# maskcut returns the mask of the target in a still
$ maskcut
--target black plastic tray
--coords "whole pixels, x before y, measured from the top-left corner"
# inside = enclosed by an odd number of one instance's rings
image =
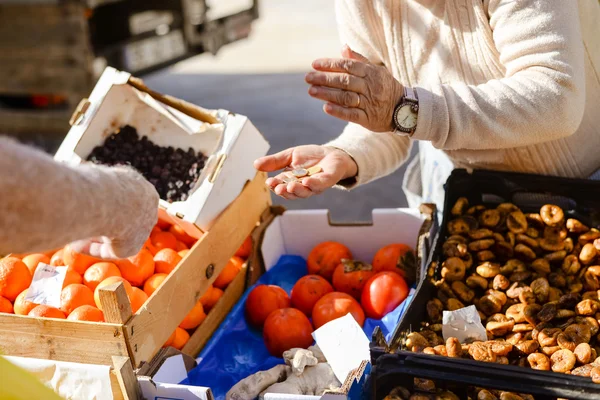
[[[474,386],[483,388],[530,394],[537,400],[571,399],[576,400],[595,400],[600,399],[600,388],[589,379],[583,379],[577,376],[561,375],[552,386],[548,384],[548,373],[532,370],[524,374],[522,367],[508,366],[491,363],[487,364],[482,368],[482,363],[466,359],[454,359],[402,351],[395,354],[382,354],[377,360],[371,371],[372,400],[382,400],[394,387],[403,386],[409,389],[413,389],[413,378],[431,379],[436,383],[436,387],[450,390],[461,399],[467,399],[467,393],[469,388]]]
[[[589,226],[600,227],[600,182],[595,181],[516,173],[511,173],[479,170],[469,173],[462,168],[453,171],[445,185],[446,192],[444,205],[443,222],[434,239],[426,265],[430,266],[432,262],[441,260],[443,243],[447,233],[447,225],[451,208],[459,197],[466,197],[471,205],[481,204],[491,206],[506,202],[514,203],[525,212],[538,212],[543,204],[553,203],[563,208],[566,218],[577,218]],[[386,343],[379,332],[374,333],[371,345],[372,364],[378,364],[381,357],[388,353],[394,353],[401,349],[403,338],[413,330],[418,331],[422,321],[426,321],[426,303],[435,296],[435,288],[429,279],[422,279],[418,285],[415,296],[396,328],[390,342]],[[525,374],[541,374],[545,385],[568,386],[573,379],[582,387],[586,388],[587,394],[582,397],[573,397],[573,399],[593,399],[592,394],[600,396],[600,385],[592,384],[590,379],[549,372],[541,372],[519,367],[515,367],[472,361],[477,367],[477,373],[484,373],[488,370],[503,370],[514,379],[520,378]],[[464,360],[435,357],[430,369],[436,370],[435,364],[444,362],[454,366],[455,373]],[[518,390],[507,387],[503,390],[519,392]],[[427,276],[425,270],[420,277]],[[439,270],[434,273],[439,274]]]

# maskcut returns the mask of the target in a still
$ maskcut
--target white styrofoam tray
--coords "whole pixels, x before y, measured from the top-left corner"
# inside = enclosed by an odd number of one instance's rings
[[[160,217],[180,225],[192,236],[197,237],[201,234],[196,227],[203,231],[208,230],[216,218],[241,192],[246,182],[254,178],[256,172],[253,166],[254,159],[266,155],[270,147],[268,143],[247,117],[221,110],[217,112],[220,123],[210,124],[199,121],[169,106],[159,102],[146,93],[139,90],[128,84],[131,74],[108,67],[102,75],[89,98],[89,106],[80,120],[74,124],[55,155],[55,159],[75,165],[84,162],[95,146],[101,145],[115,130],[125,125],[134,126],[140,136],[145,136],[158,145],[187,149],[191,147],[209,157],[194,190],[186,201],[170,203],[160,200]],[[218,172],[211,181],[207,178],[218,168]]]

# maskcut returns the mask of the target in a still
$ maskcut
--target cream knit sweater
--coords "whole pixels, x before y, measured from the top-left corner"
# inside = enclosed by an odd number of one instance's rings
[[[349,124],[342,135],[328,144],[344,149],[353,156],[360,169],[355,185],[360,185],[392,173],[407,159],[413,140],[429,141],[448,155],[457,168],[477,168],[516,171],[572,177],[587,177],[600,167],[600,5],[596,0],[337,0],[338,25],[343,41],[375,63],[383,63],[403,85],[416,87],[420,101],[418,126],[412,140],[388,133],[373,133],[355,124]]]

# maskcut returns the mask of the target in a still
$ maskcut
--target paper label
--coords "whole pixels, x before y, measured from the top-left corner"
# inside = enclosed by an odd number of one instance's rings
[[[475,306],[471,305],[454,311],[443,311],[443,323],[442,330],[444,341],[451,337],[455,337],[462,343],[469,343],[475,341],[486,341],[487,339],[486,328],[482,325],[480,317]]]
[[[61,304],[60,298],[67,269],[67,266],[59,267],[52,266],[43,263],[39,263],[37,268],[35,271],[32,282],[27,292],[25,300],[38,304],[42,304],[57,308],[59,308]]]
[[[359,367],[364,360],[370,361],[370,355],[369,340],[360,326],[349,312],[346,316],[341,317],[326,324],[312,333],[312,335],[331,367],[338,380],[343,384],[350,372]]]

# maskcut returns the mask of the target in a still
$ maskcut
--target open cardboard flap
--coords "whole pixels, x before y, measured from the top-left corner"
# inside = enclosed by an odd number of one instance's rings
[[[192,236],[198,238],[202,231],[208,230],[216,218],[241,192],[245,184],[255,176],[254,160],[268,153],[270,145],[245,116],[233,114],[225,110],[217,110],[211,113],[218,122],[210,124],[194,118],[185,112],[189,107],[176,108],[176,100],[170,105],[160,102],[149,93],[138,89],[131,84],[132,75],[108,67],[102,75],[88,100],[84,101],[72,119],[73,125],[56,154],[54,159],[76,165],[85,161],[93,148],[103,143],[106,138],[126,124],[134,127],[140,136],[147,136],[149,140],[161,146],[170,146],[186,150],[190,147],[201,152],[209,158],[194,189],[186,201],[169,203],[161,199],[159,214],[161,218],[180,225]]]

